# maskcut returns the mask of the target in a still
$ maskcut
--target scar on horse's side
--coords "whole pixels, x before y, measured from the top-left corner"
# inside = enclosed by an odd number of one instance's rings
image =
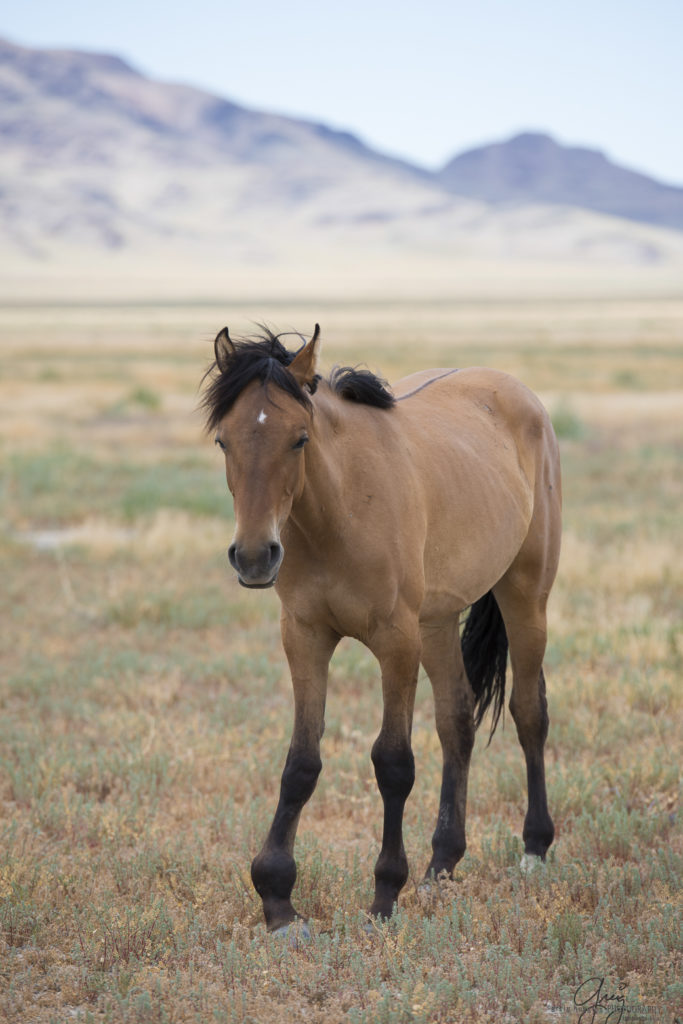
[[[204,405],[208,426],[225,455],[226,479],[234,500],[235,530],[228,556],[242,586],[275,589],[282,604],[282,640],[291,673],[294,696],[294,726],[275,815],[262,848],[251,865],[269,931],[283,929],[299,918],[290,900],[296,876],[294,843],[301,810],[315,789],[319,771],[329,661],[341,637],[350,635],[366,645],[380,664],[384,708],[381,728],[371,752],[384,810],[382,845],[375,868],[375,896],[369,913],[379,918],[389,917],[409,874],[402,833],[403,808],[414,782],[411,730],[418,669],[422,663],[433,687],[436,727],[444,756],[440,802],[425,879],[449,875],[464,853],[467,782],[475,731],[490,708],[492,735],[503,708],[508,655],[512,672],[510,707],[527,766],[528,807],[523,828],[525,865],[544,859],[555,832],[547,806],[544,759],[548,720],[543,661],[546,644],[546,605],[558,565],[561,529],[561,485],[558,447],[547,412],[531,391],[509,375],[486,368],[422,370],[398,382],[392,390],[369,370],[339,366],[325,379],[317,373],[320,333],[317,324],[313,336],[296,351],[287,350],[281,334],[234,342],[225,327],[214,341],[214,360],[205,377]]]

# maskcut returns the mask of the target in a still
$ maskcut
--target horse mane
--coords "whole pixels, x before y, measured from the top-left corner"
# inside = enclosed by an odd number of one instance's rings
[[[281,341],[286,334],[276,334],[260,325],[263,335],[232,341],[225,327],[214,340],[214,360],[204,375],[203,381],[206,385],[201,404],[206,413],[206,427],[208,431],[214,430],[229,411],[243,390],[255,379],[267,386],[272,383],[307,408],[311,407],[310,394],[315,392],[320,377],[316,375],[310,385],[303,389],[287,368],[301,349],[289,351]],[[386,409],[393,407],[395,399],[383,380],[365,368],[336,366],[333,370],[328,382],[332,390],[343,399]]]
[[[333,369],[328,382],[331,388],[344,399],[384,409],[392,408],[395,404],[396,400],[393,395],[388,389],[387,382],[376,375],[366,368],[336,366]]]

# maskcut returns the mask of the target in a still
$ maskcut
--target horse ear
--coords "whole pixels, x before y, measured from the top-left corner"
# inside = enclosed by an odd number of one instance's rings
[[[235,347],[229,335],[229,331],[226,325],[217,335],[214,342],[215,361],[218,368],[223,373],[226,365],[226,356],[228,359],[235,354]]]
[[[297,354],[293,361],[289,364],[288,369],[293,375],[301,387],[313,385],[316,375],[316,369],[320,348],[320,327],[316,322],[313,336],[310,340]]]

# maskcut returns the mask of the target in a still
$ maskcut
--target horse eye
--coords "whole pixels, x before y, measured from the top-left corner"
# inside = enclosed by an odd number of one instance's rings
[[[221,439],[217,436],[216,436],[214,440],[215,445],[216,445],[223,451],[227,450]]]
[[[304,435],[292,446],[293,450],[297,450],[302,449],[309,439],[307,435]]]

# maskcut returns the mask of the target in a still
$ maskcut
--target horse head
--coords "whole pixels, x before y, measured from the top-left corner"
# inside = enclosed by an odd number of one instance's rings
[[[308,441],[312,414],[310,392],[315,389],[320,330],[317,324],[313,336],[296,354],[289,353],[273,334],[258,342],[232,342],[225,327],[214,342],[216,357],[204,403],[209,412],[208,425],[215,430],[215,442],[224,453],[227,483],[234,500],[235,532],[229,548],[229,559],[242,585],[251,588],[266,588],[275,584],[284,554],[280,534],[295,501],[302,492],[305,478],[304,450]]]

